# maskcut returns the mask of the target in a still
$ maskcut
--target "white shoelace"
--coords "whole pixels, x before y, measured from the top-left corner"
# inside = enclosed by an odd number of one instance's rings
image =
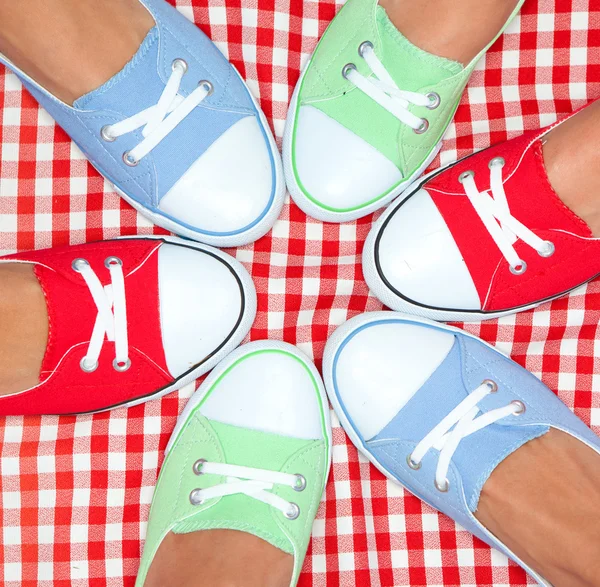
[[[417,116],[409,111],[409,105],[426,107],[432,110],[438,107],[440,103],[440,96],[434,92],[423,94],[399,89],[397,85],[377,56],[371,42],[365,41],[360,46],[358,52],[377,79],[370,77],[366,77],[359,73],[355,64],[349,63],[342,69],[342,75],[364,93],[393,115],[404,124],[410,127],[418,134],[424,133],[429,127],[428,120]]]
[[[287,518],[291,520],[298,518],[300,510],[297,504],[288,501],[270,492],[277,484],[291,487],[297,491],[303,491],[306,486],[306,479],[300,474],[289,474],[273,471],[229,464],[209,462],[200,458],[193,466],[194,474],[199,475],[210,474],[224,476],[228,479],[224,483],[203,489],[194,489],[190,494],[190,502],[194,505],[199,505],[209,499],[238,494],[243,494],[267,504],[279,510]]]
[[[497,391],[497,384],[490,380],[485,380],[455,408],[417,444],[414,450],[407,458],[407,462],[410,467],[416,470],[421,467],[421,463],[426,454],[433,448],[440,451],[435,477],[435,485],[439,491],[446,492],[449,487],[447,475],[453,456],[462,440],[468,436],[508,416],[520,415],[525,412],[525,405],[518,399],[503,407],[491,410],[476,418],[480,410],[477,404],[488,395]]]
[[[185,98],[178,94],[183,77],[187,71],[187,63],[181,59],[176,59],[172,66],[172,73],[157,104],[142,111],[135,115],[120,122],[102,127],[101,134],[104,140],[111,142],[119,137],[143,127],[142,133],[144,138],[136,147],[123,154],[123,161],[130,166],[135,166],[147,155],[170,133],[207,97],[213,92],[213,86],[209,81],[203,80],[199,82],[198,87]]]
[[[86,354],[80,363],[81,369],[87,372],[91,372],[97,369],[100,355],[105,337],[109,341],[115,341],[115,358],[113,362],[114,369],[121,372],[126,371],[131,364],[128,354],[128,337],[125,286],[122,262],[118,257],[110,257],[105,260],[105,266],[110,271],[111,284],[104,287],[86,259],[77,259],[72,263],[73,270],[80,274],[88,287],[98,311],[89,346]]]
[[[489,165],[491,176],[491,196],[486,192],[480,192],[475,183],[474,172],[468,171],[460,175],[459,182],[463,185],[466,194],[483,223],[509,265],[512,273],[519,275],[525,272],[527,265],[524,260],[520,259],[513,245],[520,239],[535,250],[541,257],[549,257],[555,252],[555,245],[550,241],[544,241],[523,224],[511,215],[505,192],[502,171],[506,161],[499,156],[490,161]]]

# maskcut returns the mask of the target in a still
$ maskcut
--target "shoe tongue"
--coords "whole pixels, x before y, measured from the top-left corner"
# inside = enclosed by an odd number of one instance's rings
[[[381,57],[385,60],[386,67],[400,88],[406,91],[417,91],[424,87],[430,86],[462,72],[464,68],[460,63],[428,53],[411,43],[392,23],[383,7],[378,6],[376,15],[377,27],[382,43],[384,53]]]
[[[56,368],[59,362],[67,352],[73,346],[89,339],[92,327],[97,314],[97,310],[90,295],[82,296],[81,287],[58,272],[47,268],[42,265],[36,265],[34,271],[46,298],[49,324],[49,331],[46,352],[43,359],[40,376],[40,382],[44,381]]]
[[[130,117],[157,103],[164,89],[165,85],[158,74],[159,34],[157,27],[153,27],[149,32],[135,54],[122,70],[101,86],[76,100],[74,104],[75,109],[92,110],[108,110],[118,113],[124,117]]]
[[[510,361],[478,342],[464,337],[457,337],[452,349],[444,361],[394,419],[371,441],[398,438],[415,445],[487,378],[506,381],[514,365],[506,365]],[[483,486],[491,474],[502,461],[525,443],[548,432],[548,427],[534,425],[524,426],[512,425],[505,418],[461,440],[452,460],[461,478],[467,506],[473,513],[476,509]],[[479,404],[482,413],[508,405],[514,396],[501,385],[498,392],[483,399]],[[440,452],[432,448],[424,457],[419,476],[430,476],[433,483]]]

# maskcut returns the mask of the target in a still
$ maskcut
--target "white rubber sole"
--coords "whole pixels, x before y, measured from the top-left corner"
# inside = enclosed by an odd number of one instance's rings
[[[194,242],[171,236],[126,236],[119,239],[163,240],[170,243],[184,245],[202,251],[206,251],[223,260],[237,276],[241,284],[245,302],[242,318],[236,329],[222,348],[202,364],[180,377],[171,385],[156,392],[129,402],[87,413],[98,413],[122,407],[130,407],[144,403],[148,401],[160,398],[187,385],[209,371],[236,348],[240,345],[250,330],[255,319],[257,308],[257,300],[255,286],[250,276],[241,263],[229,255],[217,249],[200,243]]]
[[[287,186],[294,201],[302,211],[311,217],[325,222],[340,223],[352,221],[365,216],[385,206],[405,191],[427,168],[436,157],[442,146],[442,140],[437,144],[424,162],[415,172],[376,201],[359,209],[345,212],[337,212],[326,209],[308,198],[296,180],[292,159],[292,146],[295,122],[298,105],[298,95],[304,75],[310,64],[310,60],[298,80],[294,90],[286,120],[283,142],[283,165]]]
[[[170,439],[165,450],[165,457],[176,442],[181,431],[190,417],[195,411],[214,384],[228,368],[245,355],[262,350],[275,350],[284,351],[295,356],[308,368],[317,383],[320,402],[324,416],[325,434],[328,445],[328,458],[327,473],[325,479],[326,485],[331,467],[332,449],[332,434],[328,400],[323,381],[315,366],[309,358],[295,346],[284,342],[267,340],[250,342],[238,348],[229,354],[226,359],[222,361],[217,365],[190,399],[179,417]]]
[[[563,292],[552,297],[531,304],[516,308],[494,312],[438,309],[414,303],[397,295],[383,280],[377,268],[375,256],[375,247],[377,239],[382,231],[386,221],[406,199],[418,191],[429,178],[454,165],[453,162],[429,173],[412,184],[398,200],[394,201],[372,226],[365,242],[362,258],[364,278],[370,290],[382,303],[393,310],[438,321],[471,321],[475,322],[498,318],[533,309],[545,303],[564,296],[571,292]]]
[[[190,229],[161,214],[150,211],[105,177],[115,191],[126,201],[142,215],[148,219],[154,224],[181,236],[216,247],[233,247],[245,245],[254,242],[269,232],[281,213],[286,194],[286,183],[280,154],[275,140],[265,116],[244,80],[235,67],[230,65],[244,85],[259,115],[260,121],[268,140],[269,147],[275,167],[275,187],[273,200],[270,207],[264,217],[255,225],[243,232],[224,236],[212,235]]]

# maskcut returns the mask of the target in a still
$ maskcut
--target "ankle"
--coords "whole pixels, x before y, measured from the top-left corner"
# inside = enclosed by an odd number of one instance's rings
[[[596,548],[600,541],[600,530],[595,520],[600,519],[600,455],[578,440],[562,432],[552,429],[547,434],[524,445],[499,465],[484,486],[475,517],[528,565],[553,584],[574,587],[598,586],[600,572]]]
[[[30,265],[10,264],[0,265],[0,324],[2,324],[2,337],[0,341],[0,395],[20,392],[39,383],[41,366],[46,349],[48,336],[48,319],[45,299],[38,281]]]
[[[380,4],[385,10],[392,22],[408,40],[418,47],[430,53],[467,65],[485,48],[500,31],[517,5],[517,0],[464,0],[458,4],[455,0],[438,0],[434,2],[419,0],[381,0]]]
[[[0,0],[0,51],[47,90],[60,99],[70,104],[83,95],[99,87],[120,71],[136,52],[154,22],[153,18],[139,0],[104,0],[100,4],[94,0],[29,0],[26,7],[19,3]]]
[[[549,181],[562,202],[587,223],[594,237],[600,237],[600,199],[597,194],[600,193],[600,175],[597,164],[597,137],[600,130],[600,101],[596,101],[549,133],[543,146],[543,157]]]
[[[161,544],[148,573],[144,587],[161,587],[169,582],[175,585],[188,586],[198,585],[198,575],[202,575],[204,583],[213,587],[288,587],[293,573],[293,557],[253,535],[233,530],[204,530],[187,534],[168,534]]]

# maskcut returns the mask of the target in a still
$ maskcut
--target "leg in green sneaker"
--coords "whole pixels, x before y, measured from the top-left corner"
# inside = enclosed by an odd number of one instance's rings
[[[145,583],[145,587],[163,587],[168,584],[184,587],[197,587],[201,576],[203,584],[219,587],[289,587],[292,578],[294,562],[292,555],[279,550],[265,541],[250,534],[232,530],[208,530],[186,534],[168,534],[163,541],[156,555]]]
[[[216,367],[189,402],[180,418],[169,443],[151,507],[147,534],[136,587],[160,587],[169,583],[184,587],[204,584],[219,587],[290,587],[296,585],[329,469],[331,443],[328,406],[320,376],[309,360],[291,345],[270,341],[249,343],[237,350]]]
[[[283,147],[284,163],[288,187],[296,204],[309,215],[327,222],[345,222],[362,217],[385,205],[402,193],[425,171],[440,149],[442,138],[453,118],[468,80],[478,61],[516,15],[525,0],[469,0],[465,3],[442,0],[435,2],[399,0],[347,0],[325,32],[295,89],[287,120]]]
[[[43,292],[31,266],[12,263],[8,264],[0,264],[0,323],[2,327],[2,336],[0,340],[0,396],[27,389],[39,383],[41,366],[46,349],[48,336],[48,320],[46,304]]]
[[[498,33],[517,5],[517,0],[466,0],[459,2],[452,0],[381,0],[380,4],[385,10],[391,21],[408,40],[418,47],[432,54],[467,65]]]
[[[148,32],[154,24],[154,19],[138,0],[29,0],[25,2],[15,2],[11,0],[0,0],[0,52],[53,94],[70,104],[83,95],[97,88],[120,71],[135,53]]]

